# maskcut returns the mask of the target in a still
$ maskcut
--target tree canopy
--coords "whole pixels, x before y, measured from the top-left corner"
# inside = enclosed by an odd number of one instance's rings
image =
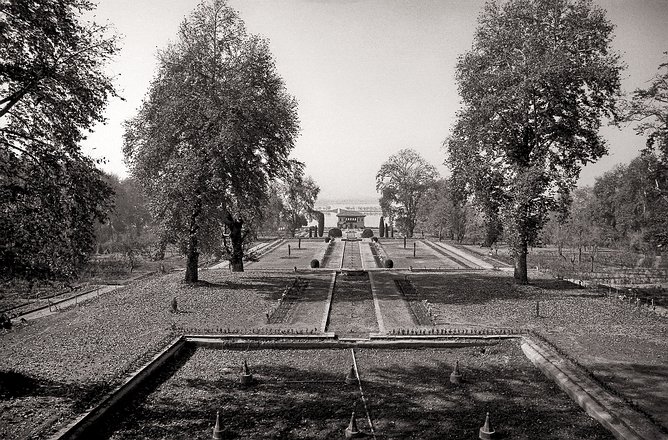
[[[464,182],[467,189],[482,206],[485,197],[494,201],[504,222],[505,235],[513,247],[517,280],[527,282],[526,254],[528,245],[534,243],[551,210],[568,201],[583,165],[595,161],[607,152],[606,146],[598,131],[604,118],[614,116],[619,95],[621,64],[618,55],[610,47],[613,28],[602,10],[587,0],[511,0],[506,2],[488,2],[479,18],[472,49],[460,58],[457,65],[457,79],[463,104],[451,135],[446,142],[448,158],[455,179]]]
[[[659,65],[658,72],[651,80],[648,88],[635,90],[628,117],[632,120],[640,121],[635,130],[639,135],[647,135],[646,152],[654,154],[668,167],[668,52],[663,53],[667,59]]]
[[[380,204],[384,214],[392,217],[402,232],[409,237],[413,236],[416,224],[420,202],[427,190],[434,185],[438,177],[438,173],[435,167],[427,162],[424,158],[412,149],[403,149],[391,156],[382,165],[376,176],[376,189],[381,195]]]
[[[302,226],[306,226],[308,223],[307,219],[312,219],[316,217],[316,213],[314,207],[320,189],[315,182],[310,176],[304,176],[302,171],[293,173],[286,181],[279,182],[279,191],[282,201],[281,217],[292,237],[294,237],[296,229]]]
[[[286,177],[297,165],[288,158],[298,132],[296,102],[286,91],[282,80],[277,73],[266,40],[247,34],[242,19],[222,0],[212,0],[201,4],[182,22],[176,41],[160,53],[157,72],[138,114],[126,123],[124,152],[132,173],[144,186],[154,215],[161,223],[164,234],[172,241],[181,244],[188,256],[186,281],[197,281],[197,263],[199,254],[221,245],[224,236],[229,236],[232,246],[230,258],[233,270],[243,271],[243,242],[251,232],[250,224],[261,217],[262,207],[267,200],[270,181],[280,177]]]
[[[9,277],[40,278],[69,278],[87,259],[94,242],[94,224],[105,217],[111,193],[95,163],[81,152],[80,143],[94,124],[104,120],[103,111],[108,99],[116,95],[111,77],[104,72],[105,63],[118,52],[117,39],[103,26],[83,21],[82,14],[93,9],[93,3],[85,0],[8,0],[0,3],[0,197],[1,203],[0,228],[3,232],[0,247],[1,272]]]

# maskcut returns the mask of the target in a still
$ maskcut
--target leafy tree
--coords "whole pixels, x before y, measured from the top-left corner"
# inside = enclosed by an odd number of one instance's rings
[[[280,193],[282,200],[282,210],[281,214],[283,221],[292,237],[294,237],[296,228],[308,225],[307,218],[315,217],[314,205],[319,192],[319,188],[310,176],[304,176],[300,166],[284,181],[281,184]]]
[[[395,219],[395,223],[407,237],[412,237],[416,225],[419,204],[427,189],[433,185],[438,177],[438,173],[435,167],[429,163],[416,152],[410,149],[403,149],[391,156],[382,165],[376,176],[376,190],[381,193],[380,204],[384,214],[388,213]]]
[[[515,278],[522,283],[527,283],[527,250],[535,241],[551,210],[557,209],[559,202],[574,188],[582,165],[596,160],[606,153],[606,145],[598,133],[602,118],[614,116],[620,85],[621,66],[618,55],[611,50],[612,27],[602,10],[587,0],[512,0],[502,3],[488,2],[480,16],[472,49],[460,58],[457,67],[457,79],[463,104],[451,137],[447,140],[448,160],[456,179],[464,181],[478,201],[484,193],[498,206],[506,237],[512,246],[515,262]]]
[[[659,71],[651,81],[648,89],[638,89],[634,92],[632,101],[627,118],[639,122],[635,129],[638,134],[647,136],[645,152],[655,154],[668,167],[668,60],[659,65]],[[663,53],[668,59],[668,51]]]
[[[94,242],[94,224],[105,217],[111,192],[96,167],[96,163],[81,153],[80,142],[94,124],[104,120],[103,111],[109,98],[116,95],[111,79],[104,71],[105,63],[118,52],[117,38],[107,35],[107,28],[83,21],[82,14],[94,9],[93,3],[85,0],[7,0],[0,3],[0,226],[3,232],[0,244],[0,264],[5,278],[20,277],[35,279],[72,277],[88,258]]]
[[[420,204],[420,212],[423,219],[423,226],[428,229],[432,230],[440,239],[444,236],[460,242],[464,239],[466,232],[466,220],[467,216],[465,208],[460,198],[455,195],[450,181],[446,179],[440,179],[434,183],[433,188],[427,191]]]
[[[277,235],[281,224],[281,213],[283,210],[283,202],[279,194],[278,182],[273,182],[266,202],[262,210],[262,219],[258,228],[258,232],[268,235]]]
[[[659,65],[659,71],[651,81],[648,89],[638,89],[634,92],[632,101],[629,110],[626,115],[626,120],[637,121],[639,125],[635,126],[636,133],[647,137],[646,144],[643,154],[651,158],[647,164],[653,167],[649,171],[653,178],[653,186],[649,191],[660,195],[662,199],[661,204],[668,201],[668,60]],[[668,57],[668,51],[663,54]],[[651,160],[653,156],[657,160]],[[662,246],[668,246],[665,242]]]
[[[137,116],[126,123],[124,153],[133,175],[145,188],[154,214],[167,238],[180,244],[187,257],[186,282],[194,282],[198,280],[197,267],[200,252],[214,252],[223,242],[233,271],[243,271],[244,249],[262,217],[262,208],[268,202],[270,183],[276,178],[286,178],[296,165],[288,158],[298,131],[296,101],[286,93],[283,82],[277,73],[266,40],[247,34],[242,19],[222,0],[201,3],[181,25],[176,41],[160,53],[157,73]]]
[[[139,255],[150,256],[158,242],[151,226],[152,220],[145,197],[137,181],[131,178],[120,180],[116,175],[105,175],[105,180],[110,186],[114,192],[113,201],[113,209],[109,214],[108,219],[102,224],[98,224],[95,229],[98,253],[102,248],[106,251],[118,252],[123,254],[127,262],[131,272],[137,264]]]
[[[668,179],[664,176],[656,173],[660,168],[659,159],[653,154],[643,154],[626,165],[620,165],[597,179],[593,189],[595,197],[595,205],[593,209],[594,223],[600,225],[609,243],[613,242],[633,247],[633,251],[654,252],[668,245],[668,202],[659,188],[668,184]]]

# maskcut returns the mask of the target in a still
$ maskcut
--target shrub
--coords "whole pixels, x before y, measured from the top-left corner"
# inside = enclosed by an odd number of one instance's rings
[[[379,241],[378,238],[379,237],[372,237],[372,241],[377,243]]]
[[[386,259],[384,263],[385,268],[393,268],[393,260],[391,259]]]
[[[374,234],[372,230],[368,228],[366,228],[362,233],[361,237],[364,238],[369,238],[373,237]]]
[[[317,227],[314,233],[316,233],[318,237],[323,237],[324,231],[324,225],[325,217],[323,212],[317,211],[315,215],[316,215],[317,221],[318,222]]]
[[[324,241],[327,243],[331,242],[330,241],[330,237],[328,236],[329,237],[325,237]]]
[[[329,230],[328,235],[329,237],[336,238],[342,237],[342,231],[338,228],[333,228]]]
[[[12,328],[12,324],[11,319],[8,315],[4,314],[0,314],[0,328],[3,329],[8,329],[8,330]]]
[[[320,264],[318,260],[316,259],[312,259],[310,263],[310,267],[313,268],[319,268]]]

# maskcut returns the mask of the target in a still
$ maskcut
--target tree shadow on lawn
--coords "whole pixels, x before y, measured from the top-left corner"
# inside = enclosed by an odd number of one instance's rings
[[[572,297],[594,297],[584,292],[580,294],[566,293],[578,290],[579,286],[557,280],[533,280],[531,285],[524,286],[515,284],[512,278],[508,276],[477,273],[454,273],[452,274],[435,274],[408,276],[409,280],[416,286],[421,298],[426,299],[433,304],[483,304],[491,301],[500,300],[534,301]],[[400,275],[397,279],[404,279]]]
[[[278,277],[274,276],[269,277],[257,275],[245,277],[243,282],[228,280],[213,283],[206,281],[199,281],[200,286],[195,287],[204,287],[213,291],[222,290],[251,290],[260,293],[270,294],[278,292],[279,297],[285,288],[292,284],[296,277],[287,275]]]
[[[472,380],[458,386],[448,383],[448,376],[451,366],[438,363],[425,365],[374,367],[362,373],[362,382],[371,416],[379,439],[419,438],[424,439],[475,439],[484,421],[486,411],[490,411],[491,421],[499,433],[495,439],[612,439],[611,435],[590,419],[553,384],[549,383],[537,370],[512,381],[508,380],[508,370],[496,368],[484,369],[467,368],[465,372]],[[107,424],[111,427],[117,426],[126,438],[159,438],[182,439],[211,436],[216,412],[220,410],[221,424],[230,438],[339,439],[348,423],[353,403],[360,398],[357,384],[346,385],[342,373],[308,368],[296,368],[284,365],[256,365],[253,370],[258,382],[247,389],[240,386],[236,374],[213,380],[190,378],[172,382],[144,406],[145,395],[136,399]],[[368,431],[363,404],[357,404],[358,428]],[[529,380],[526,386],[518,385],[518,380]],[[151,391],[163,383],[164,379],[151,386]],[[532,386],[534,381],[543,382],[545,386]],[[303,383],[286,383],[285,380],[299,380]]]
[[[82,383],[60,382],[29,375],[21,372],[13,371],[0,371],[0,402],[5,401],[11,402],[13,399],[29,397],[47,397],[68,400],[72,402],[74,411],[84,411],[89,405],[89,404],[111,389],[112,385],[107,382],[94,382]]]
[[[612,362],[608,363],[597,363],[586,366],[601,383],[616,394],[623,396],[633,406],[641,411],[652,422],[668,435],[668,414],[666,410],[668,406],[668,370],[664,365],[660,366],[636,363],[629,363]]]

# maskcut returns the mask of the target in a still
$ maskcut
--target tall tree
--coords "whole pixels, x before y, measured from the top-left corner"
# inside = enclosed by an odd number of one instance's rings
[[[649,190],[657,193],[662,197],[664,202],[668,201],[668,52],[663,52],[667,59],[659,65],[658,72],[651,81],[648,89],[638,89],[634,92],[632,101],[626,119],[639,122],[635,128],[637,134],[647,136],[646,145],[643,154],[647,156],[654,156],[658,160],[647,162],[654,168],[648,171],[654,175],[654,188]]]
[[[302,167],[299,167],[290,174],[288,178],[281,182],[279,193],[282,199],[282,204],[283,208],[281,213],[283,221],[292,237],[294,237],[296,229],[300,227],[308,224],[307,219],[314,219],[317,215],[314,210],[314,206],[320,189],[311,177],[303,175]]]
[[[447,141],[448,161],[458,179],[464,180],[478,197],[486,192],[498,206],[505,228],[505,235],[512,245],[515,262],[515,278],[522,283],[528,282],[526,261],[528,246],[534,243],[551,210],[574,188],[582,165],[595,161],[606,153],[606,145],[598,133],[602,118],[614,116],[619,95],[621,66],[618,55],[610,47],[613,27],[606,18],[604,12],[589,0],[510,0],[506,2],[488,2],[479,18],[472,49],[460,58],[457,67],[457,79],[463,104],[451,137]]]
[[[403,149],[391,156],[382,165],[376,176],[376,190],[381,194],[380,203],[384,214],[389,214],[391,219],[402,228],[402,232],[409,237],[412,237],[415,229],[420,202],[428,188],[432,187],[438,177],[438,173],[435,167],[427,162],[424,158],[412,149]]]
[[[655,252],[668,245],[668,202],[659,188],[668,185],[668,177],[656,174],[661,166],[657,157],[653,154],[643,154],[627,164],[618,166],[597,179],[593,189],[596,199],[593,211],[594,223],[601,225],[609,242],[630,246],[634,251]]]
[[[288,158],[298,132],[298,122],[295,99],[287,94],[283,82],[277,73],[266,40],[247,34],[242,19],[222,0],[202,2],[181,25],[176,41],[159,54],[158,70],[137,116],[127,122],[124,146],[124,152],[133,174],[147,190],[155,216],[161,220],[164,232],[183,245],[188,260],[185,278],[188,283],[198,281],[197,267],[199,254],[220,245],[226,227],[231,245],[229,258],[233,271],[243,271],[244,241],[251,233],[250,224],[261,216],[262,206],[266,203],[270,181],[287,175],[295,165]]]
[[[424,219],[424,226],[430,229],[436,233],[440,240],[444,235],[449,238],[460,242],[465,238],[467,218],[463,200],[454,193],[451,182],[447,179],[441,179],[434,183],[433,189],[426,194],[421,203],[420,210]]]
[[[103,112],[108,99],[116,95],[111,77],[104,72],[104,66],[118,51],[116,36],[109,36],[105,27],[84,21],[83,14],[94,9],[93,3],[86,0],[4,0],[0,4],[0,228],[2,232],[0,244],[0,270],[6,277],[47,278],[66,278],[74,276],[77,270],[88,258],[94,242],[94,224],[105,217],[111,192],[96,167],[96,163],[81,152],[80,142],[94,124],[104,120]]]
[[[651,81],[648,88],[635,90],[627,118],[639,122],[635,129],[638,134],[647,136],[645,152],[654,154],[668,167],[668,52],[663,52],[667,59],[659,65],[659,71]]]

